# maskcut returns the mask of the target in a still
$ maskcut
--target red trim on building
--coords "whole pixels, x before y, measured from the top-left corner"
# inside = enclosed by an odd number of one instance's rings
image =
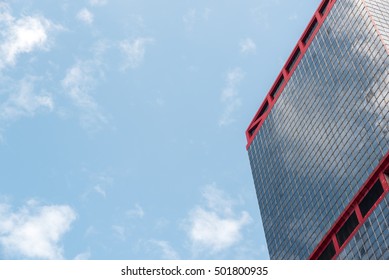
[[[380,174],[380,179],[382,183],[382,185],[385,191],[388,192],[389,192],[389,165],[387,169],[385,172],[384,172]]]
[[[347,245],[350,240],[355,236],[359,229],[389,192],[389,185],[388,181],[389,173],[389,151],[380,162],[378,165],[343,212],[338,218],[334,224],[321,241],[309,257],[312,260],[320,259],[321,255],[330,243],[333,242],[336,253],[330,258],[335,260],[338,256]],[[379,181],[381,184],[383,191],[371,207],[367,213],[363,216],[361,212],[361,203],[366,199],[369,192],[375,185]],[[356,213],[358,220],[358,224],[341,246],[340,246],[336,236],[354,212]]]
[[[307,27],[281,71],[266,97],[250,124],[246,132],[247,145],[246,148],[248,149],[265,120],[288,82],[293,74],[294,71],[304,55],[329,13],[336,1],[337,0],[323,0],[314,15]],[[267,102],[267,109],[263,110],[266,106]]]

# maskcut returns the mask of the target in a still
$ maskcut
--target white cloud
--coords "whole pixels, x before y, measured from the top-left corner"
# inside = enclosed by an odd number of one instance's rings
[[[238,242],[241,238],[241,234],[240,232],[243,226],[247,224],[250,220],[250,216],[247,212],[243,212],[240,218],[223,218],[217,213],[212,211],[208,211],[201,208],[197,208],[191,213],[192,229],[191,227],[190,238],[195,244],[200,246],[210,248],[214,253],[227,248]]]
[[[178,252],[171,246],[169,242],[162,240],[150,240],[150,243],[158,248],[162,253],[162,259],[172,260],[176,260],[180,259]]]
[[[11,93],[6,101],[0,105],[0,120],[14,120],[20,117],[27,116],[34,116],[37,111],[43,110],[47,110],[52,111],[54,107],[54,102],[50,94],[46,93],[36,94],[34,92],[34,78],[28,77],[19,82],[16,86],[13,92]]]
[[[112,229],[114,232],[114,234],[119,240],[124,241],[126,240],[126,231],[124,227],[122,226],[117,225],[113,225],[112,228]]]
[[[246,38],[240,42],[240,52],[243,54],[252,54],[256,52],[256,45],[252,39],[250,38]]]
[[[166,103],[165,99],[158,97],[160,98],[156,98],[155,100],[155,104],[156,106],[161,108],[165,106],[166,104]]]
[[[112,47],[112,42],[111,42],[108,40],[100,40],[96,42],[95,43],[92,50],[94,54],[95,58],[95,60],[102,60],[107,51]]]
[[[103,197],[105,198],[106,196],[106,192],[103,187],[99,186],[101,185],[97,185],[93,188],[95,192],[99,194]]]
[[[236,68],[232,70],[227,74],[226,85],[222,92],[221,97],[221,101],[224,106],[224,110],[219,120],[219,125],[224,126],[228,125],[234,122],[235,120],[233,116],[234,112],[241,107],[241,100],[238,94],[237,87],[244,77],[243,71],[239,68]]]
[[[270,20],[271,16],[269,13],[270,10],[268,6],[268,5],[273,2],[267,1],[269,2],[263,1],[260,5],[252,9],[251,10],[251,16],[254,22],[264,29],[269,29],[270,27]]]
[[[154,42],[154,38],[143,37],[139,37],[135,39],[130,41],[123,41],[119,43],[119,48],[121,51],[125,56],[126,60],[123,68],[126,69],[129,67],[132,68],[136,68],[140,66],[144,59],[144,57],[146,50],[146,45]]]
[[[155,227],[153,227],[157,230],[161,230],[168,227],[170,225],[170,221],[167,219],[163,217],[161,218],[159,218],[155,224]]]
[[[107,0],[89,0],[90,5],[95,6],[102,6],[107,4]]]
[[[214,185],[208,185],[202,194],[206,201],[205,206],[196,206],[189,214],[187,229],[189,238],[191,242],[194,252],[205,251],[209,251],[212,253],[217,253],[230,247],[236,244],[240,241],[242,236],[241,231],[251,220],[250,216],[245,210],[238,214],[233,211],[234,201],[226,196],[226,194]]]
[[[185,26],[187,30],[192,30],[196,22],[197,18],[197,13],[196,9],[190,9],[183,17],[183,21]]]
[[[48,49],[49,39],[49,32],[57,27],[52,22],[41,16],[22,16],[21,18],[17,19],[12,16],[8,5],[0,2],[0,69],[8,65],[14,65],[18,56],[24,53],[29,53],[36,50],[44,50]]]
[[[203,12],[203,16],[204,20],[208,20],[209,19],[212,12],[213,11],[209,8],[205,8]]]
[[[243,79],[244,78],[244,74],[240,68],[236,68],[228,72],[226,80],[227,80],[228,87],[234,87],[240,83]],[[223,97],[225,97],[224,94]]]
[[[86,230],[84,234],[84,237],[89,238],[92,236],[96,235],[97,233],[98,235],[98,230],[96,230],[96,228],[92,226],[89,226]]]
[[[87,260],[91,258],[91,253],[88,251],[80,253],[74,257],[74,260]]]
[[[70,207],[66,205],[41,205],[34,201],[30,201],[18,211],[13,212],[8,204],[0,204],[0,243],[5,254],[12,257],[38,259],[63,259],[63,249],[60,245],[61,238],[69,229],[76,216],[75,211]]]
[[[192,8],[187,11],[182,18],[185,27],[187,31],[192,31],[197,23],[199,22],[203,22],[209,20],[212,10],[209,8],[205,8],[202,12],[196,9]]]
[[[62,81],[62,85],[68,90],[69,97],[73,100],[76,105],[83,108],[90,108],[94,109],[97,105],[93,99],[89,94],[89,92],[93,87],[95,83],[95,80],[93,76],[93,71],[92,66],[85,62],[79,62],[75,64],[75,65],[68,69],[65,77]]]
[[[80,10],[77,15],[77,19],[87,24],[92,24],[94,19],[94,16],[88,9],[84,8]]]
[[[232,208],[235,204],[233,200],[227,196],[224,192],[215,186],[215,184],[211,184],[213,185],[207,185],[202,192],[202,195],[206,202],[206,204],[209,208],[214,210],[219,213],[224,213],[228,215],[232,215],[233,214],[233,210]]]
[[[126,215],[131,218],[143,218],[145,214],[143,209],[139,204],[135,204],[135,206],[134,208],[127,211],[126,210]]]
[[[298,19],[299,18],[297,13],[294,13],[292,14],[287,18],[291,21],[294,21]]]
[[[91,175],[93,181],[92,186],[88,187],[81,195],[80,198],[85,202],[89,201],[91,199],[95,199],[97,194],[98,195],[105,199],[108,195],[108,191],[112,188],[114,181],[115,180],[111,177],[103,173],[101,174],[90,174],[90,177]]]
[[[97,83],[96,78],[102,75],[98,71],[98,62],[92,61],[80,61],[68,69],[65,77],[62,81],[62,85],[67,95],[71,100],[81,111],[81,125],[88,130],[97,130],[108,121],[101,111],[100,107],[91,95],[91,93]]]

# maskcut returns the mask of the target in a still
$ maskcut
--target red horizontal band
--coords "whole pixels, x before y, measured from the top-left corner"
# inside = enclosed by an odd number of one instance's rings
[[[389,151],[383,158],[375,169],[339,217],[309,257],[312,260],[319,259],[327,249],[334,247],[335,249],[333,255],[331,255],[330,259],[336,259],[337,257],[355,235],[359,229],[389,192],[388,176],[389,172]],[[345,223],[349,221],[354,212],[357,217],[358,223],[342,244],[340,245],[337,237]],[[364,205],[364,201],[368,200],[371,190],[377,186],[376,184],[380,184],[382,187],[382,191],[377,199],[375,199],[374,204],[367,211],[363,216],[361,209]]]
[[[245,147],[248,149],[265,120],[288,82],[293,74],[293,73],[316,35],[336,1],[337,0],[323,0],[314,15],[288,59],[270,90],[254,117],[246,131],[247,146]]]

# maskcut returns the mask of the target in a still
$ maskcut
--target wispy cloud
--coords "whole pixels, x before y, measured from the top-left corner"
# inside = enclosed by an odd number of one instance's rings
[[[252,9],[251,10],[251,14],[253,21],[257,24],[263,29],[269,29],[270,27],[270,19],[271,17],[269,13],[269,9],[267,5],[269,5],[270,4],[265,1],[258,6]]]
[[[68,69],[65,77],[62,81],[62,85],[68,90],[67,92],[69,96],[74,102],[78,106],[84,108],[88,108],[95,109],[97,105],[94,100],[89,94],[90,90],[94,87],[96,81],[95,80],[93,71],[93,67],[92,63],[88,62],[80,61]]]
[[[163,259],[172,260],[176,260],[180,259],[180,257],[177,251],[171,246],[169,242],[162,240],[150,240],[150,244],[156,247],[158,251],[159,250],[160,250],[162,255],[161,258]]]
[[[91,174],[92,179],[93,183],[92,187],[88,187],[85,192],[81,195],[81,199],[86,202],[90,200],[90,198],[95,198],[96,194],[100,196],[105,199],[107,197],[109,189],[112,188],[112,187],[114,183],[114,179],[110,176],[106,175],[104,173],[96,175],[95,174]]]
[[[47,50],[49,46],[49,31],[59,28],[50,21],[42,16],[23,16],[17,19],[12,16],[11,11],[8,5],[4,3],[0,3],[0,69],[8,65],[14,65],[19,55],[32,52],[36,50]]]
[[[95,185],[97,186],[93,186],[95,187],[93,188],[95,192],[102,196],[102,197],[106,198],[106,192],[102,186],[98,185]]]
[[[34,83],[37,78],[31,77],[27,77],[19,82],[13,87],[12,86],[12,91],[8,97],[8,99],[0,105],[0,120],[14,120],[26,116],[34,116],[37,111],[43,110],[52,111],[54,107],[54,101],[49,93],[44,93],[36,94],[34,88]]]
[[[89,25],[93,23],[94,17],[94,16],[88,9],[84,8],[77,13],[77,19]]]
[[[146,46],[154,42],[154,38],[144,37],[139,37],[132,40],[126,40],[119,42],[119,48],[125,57],[125,63],[123,67],[124,71],[125,70],[130,67],[131,68],[135,68],[139,67],[142,63],[143,62],[146,50]]]
[[[294,13],[292,14],[287,18],[291,21],[294,21],[298,19],[299,17],[297,13]]]
[[[74,259],[75,260],[87,260],[91,258],[91,254],[90,251],[86,251],[81,253],[80,253],[75,256]]]
[[[50,259],[63,259],[63,249],[60,244],[61,239],[65,233],[69,230],[72,223],[76,218],[76,213],[70,206],[64,205],[41,205],[32,199],[24,206],[20,209],[16,211],[12,211],[11,207],[7,204],[0,204],[0,243],[5,254],[10,257],[25,258]]]
[[[134,208],[126,211],[126,216],[127,216],[131,218],[143,218],[145,214],[143,209],[139,204],[135,204]]]
[[[233,210],[235,202],[214,184],[205,187],[203,194],[203,198],[205,199],[205,204],[201,206],[197,206],[189,212],[189,217],[187,221],[187,231],[192,247],[194,253],[208,251],[212,254],[214,254],[224,250],[236,244],[240,241],[242,236],[241,231],[251,220],[250,216],[245,210],[238,214]]]
[[[208,20],[210,18],[212,11],[210,8],[205,8],[202,14],[202,17],[205,19],[203,20]]]
[[[191,8],[193,9],[189,9],[183,16],[182,19],[185,27],[187,31],[192,31],[194,28],[197,22],[206,21],[209,19],[212,11],[208,8],[206,8],[202,11],[198,11],[197,9]]]
[[[107,119],[102,112],[100,107],[92,96],[92,93],[97,83],[97,78],[101,78],[102,74],[98,70],[99,66],[97,61],[79,61],[68,69],[64,78],[61,82],[66,94],[71,100],[75,106],[79,108],[81,112],[81,125],[88,130],[94,131],[100,129],[103,125],[107,123]]]
[[[243,54],[252,54],[256,52],[256,45],[252,39],[250,38],[246,38],[240,42],[240,52]]]
[[[120,240],[121,241],[125,241],[126,239],[126,231],[125,227],[118,225],[114,225],[113,224],[112,229],[114,233],[114,236]]]
[[[196,22],[197,18],[197,13],[196,9],[191,9],[182,17],[185,26],[187,30],[192,30]]]
[[[95,6],[102,6],[106,5],[108,1],[106,0],[89,0],[90,5]]]
[[[235,120],[233,116],[234,112],[241,106],[241,100],[238,93],[237,87],[244,77],[243,71],[239,68],[236,68],[228,72],[226,80],[226,85],[222,92],[220,99],[224,107],[224,110],[219,120],[219,125],[224,126],[228,125],[234,122]]]

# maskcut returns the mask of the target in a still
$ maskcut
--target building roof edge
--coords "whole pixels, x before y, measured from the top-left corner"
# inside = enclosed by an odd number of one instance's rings
[[[320,4],[305,30],[301,36],[278,76],[266,96],[247,129],[246,134],[247,143],[246,148],[248,150],[252,142],[275,104],[299,63],[306,52],[336,1],[337,0],[323,0]]]

